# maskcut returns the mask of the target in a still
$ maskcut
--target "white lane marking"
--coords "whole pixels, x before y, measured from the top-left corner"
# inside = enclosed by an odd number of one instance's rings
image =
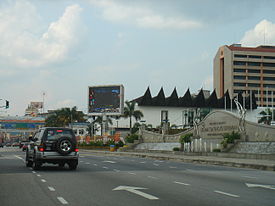
[[[91,163],[87,162],[85,164],[89,165]]]
[[[159,198],[149,194],[139,191],[137,190],[144,189],[148,189],[146,188],[137,187],[125,186],[120,186],[113,189],[113,191],[115,191],[124,190],[138,195],[148,199],[151,200],[155,200],[159,199]]]
[[[36,174],[36,172],[34,171],[31,172],[34,174]]]
[[[84,158],[86,156],[81,156],[79,157]]]
[[[267,185],[255,184],[245,183],[247,187],[250,187],[248,188],[253,187],[257,187],[264,188],[268,189],[275,190],[275,185]]]
[[[174,181],[174,183],[183,185],[187,186],[191,185],[186,183],[175,181]]]
[[[178,167],[170,166],[169,168],[174,169]]]
[[[108,167],[101,167],[104,169],[108,169]]]
[[[23,161],[24,163],[25,161],[22,157],[15,155],[14,154],[15,157]]]
[[[159,166],[159,164],[154,163],[153,165],[155,166]]]
[[[41,175],[39,174],[37,174],[37,177],[41,177]]]
[[[136,160],[131,160],[133,162]]]
[[[47,188],[51,191],[55,191],[55,188],[51,187],[49,187]]]
[[[94,164],[94,166],[99,166],[96,164]]]
[[[113,164],[117,162],[111,161],[102,161],[104,162]]]
[[[58,200],[63,204],[68,204],[68,202],[62,197],[57,197]]]
[[[252,179],[256,179],[256,177],[248,176],[243,176],[241,177]]]
[[[160,163],[165,162],[160,160],[155,160],[155,162],[159,162]]]
[[[127,172],[129,173],[127,174],[136,175],[136,173],[131,172]]]
[[[139,163],[141,164],[145,164],[147,162],[144,161],[142,162]]]
[[[41,179],[41,181],[45,183],[47,181],[45,179]]]
[[[120,170],[115,169],[112,171],[119,172],[120,172]]]
[[[239,198],[237,197],[241,197],[240,196],[233,194],[228,193],[216,190],[213,192],[225,195],[232,197]]]
[[[80,161],[80,163],[83,163],[85,161]]]
[[[151,176],[146,176],[149,178],[154,179],[159,179],[157,177]]]

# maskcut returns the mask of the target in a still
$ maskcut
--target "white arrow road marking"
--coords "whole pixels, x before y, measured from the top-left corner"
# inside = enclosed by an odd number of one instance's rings
[[[151,200],[155,200],[160,199],[152,195],[139,191],[139,190],[144,189],[148,189],[146,188],[137,187],[127,186],[119,186],[115,188],[114,187],[113,191],[125,190],[129,192],[133,193],[148,199]]]
[[[114,161],[102,161],[104,162],[113,164],[117,162]]]
[[[266,185],[254,184],[246,183],[246,186],[250,188],[251,187],[259,187],[268,189],[275,190],[275,185]]]
[[[217,191],[217,190],[213,192],[225,195],[232,197],[239,198],[237,197],[241,197],[240,196],[228,193],[220,191]]]

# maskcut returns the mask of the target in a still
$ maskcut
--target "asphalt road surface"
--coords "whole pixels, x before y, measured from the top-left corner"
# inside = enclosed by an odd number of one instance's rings
[[[150,159],[120,156],[102,156],[88,152],[80,152],[79,166],[76,171],[70,171],[67,167],[61,169],[54,165],[48,164],[38,171],[25,167],[24,157],[25,153],[18,149],[12,148],[0,148],[0,206],[46,206],[59,205],[88,206],[145,206],[149,205],[166,206],[175,206],[180,205],[193,206],[221,206],[225,205],[232,206],[275,206],[275,172],[247,169],[242,169],[226,167],[194,164],[168,161],[162,161]]]

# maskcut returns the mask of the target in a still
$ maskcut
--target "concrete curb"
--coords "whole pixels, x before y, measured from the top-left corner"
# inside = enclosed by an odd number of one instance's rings
[[[190,163],[216,165],[233,167],[242,168],[249,168],[254,169],[271,171],[275,171],[275,161],[270,160],[248,159],[230,158],[226,158],[203,156],[189,156],[166,154],[157,153],[125,152],[112,152],[106,151],[86,150],[79,150],[81,151],[111,156],[127,156],[145,158],[149,158],[161,160],[169,160]]]

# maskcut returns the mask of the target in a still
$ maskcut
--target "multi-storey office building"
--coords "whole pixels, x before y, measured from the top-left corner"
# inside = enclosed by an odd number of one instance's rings
[[[275,46],[242,47],[240,44],[232,44],[234,45],[227,46],[227,45],[220,47],[214,59],[214,89],[216,89],[217,94],[218,98],[222,97],[227,90],[228,90],[231,97],[233,97],[240,93],[244,92],[243,95],[249,95],[252,91],[255,94],[257,101],[258,106],[270,106],[274,103],[275,107]]]

